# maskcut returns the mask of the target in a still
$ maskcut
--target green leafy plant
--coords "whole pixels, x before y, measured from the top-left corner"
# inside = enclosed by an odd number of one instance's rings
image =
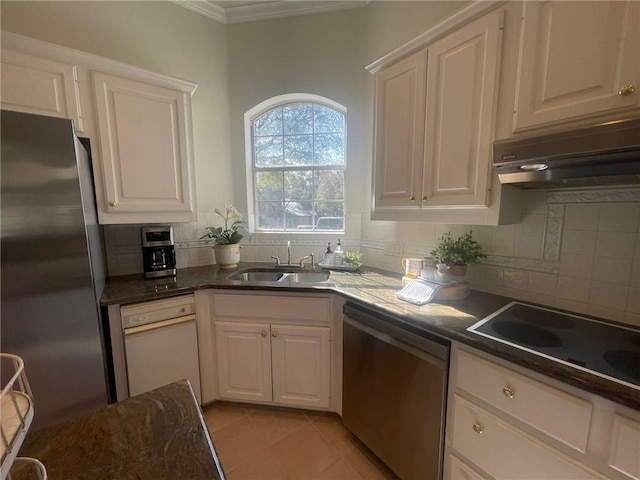
[[[358,251],[356,252],[344,252],[342,257],[344,262],[356,268],[360,267],[363,263],[364,254]]]
[[[472,238],[473,232],[469,232],[454,240],[449,232],[443,235],[440,243],[435,249],[431,250],[430,255],[437,264],[442,264],[448,266],[474,264],[488,257],[482,251],[481,246]]]
[[[224,215],[218,208],[214,209],[215,213],[221,217],[224,221],[224,227],[207,227],[208,233],[201,238],[207,237],[213,239],[216,245],[233,244],[237,244],[245,236],[239,231],[244,228],[245,223],[242,219],[242,216],[232,204],[225,204],[225,211]]]

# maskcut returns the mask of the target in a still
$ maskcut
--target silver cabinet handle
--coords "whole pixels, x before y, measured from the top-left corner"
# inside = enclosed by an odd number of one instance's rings
[[[483,428],[481,424],[477,422],[473,424],[473,430],[478,434],[482,434],[483,432]]]
[[[109,201],[109,206],[114,207],[118,204],[117,203],[116,201]]]
[[[272,337],[274,337],[274,338],[278,336],[277,332],[275,331],[273,332],[272,333]]]

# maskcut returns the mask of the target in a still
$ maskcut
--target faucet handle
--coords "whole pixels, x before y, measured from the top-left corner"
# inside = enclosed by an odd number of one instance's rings
[[[275,256],[271,256],[272,259],[275,259],[275,264],[276,266],[280,265],[280,262],[279,257]]]
[[[314,258],[314,254],[312,253],[309,254],[309,255],[311,259],[311,268],[315,268]]]
[[[305,256],[301,258],[299,262],[301,268],[305,267],[304,266],[304,260],[310,258],[310,256]]]

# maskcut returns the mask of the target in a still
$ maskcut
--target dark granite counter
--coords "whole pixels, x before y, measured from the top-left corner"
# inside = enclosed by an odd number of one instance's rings
[[[102,480],[125,479],[153,480],[170,479],[200,479],[223,480],[224,476],[201,412],[189,383],[184,380],[100,409],[63,424],[28,433],[19,455],[37,458],[45,464],[50,480]],[[13,480],[25,480],[33,478],[27,468],[21,469],[16,465],[11,471]]]
[[[102,299],[102,305],[123,304],[155,299],[211,288],[230,289],[334,293],[340,295],[350,302],[366,306],[385,316],[388,321],[417,333],[425,332],[463,343],[571,385],[640,411],[640,390],[616,382],[481,336],[467,331],[468,327],[509,303],[513,299],[473,290],[467,299],[459,301],[437,301],[421,306],[416,306],[397,299],[394,294],[401,288],[401,276],[376,269],[363,267],[357,273],[332,271],[329,281],[321,284],[295,286],[254,285],[228,279],[230,275],[248,268],[264,267],[272,264],[256,263],[241,263],[238,268],[229,270],[219,269],[216,265],[179,269],[175,281],[159,280],[145,280],[142,275],[135,275],[109,278]]]

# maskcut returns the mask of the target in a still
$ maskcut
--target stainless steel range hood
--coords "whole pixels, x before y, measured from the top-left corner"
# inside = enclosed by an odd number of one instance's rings
[[[494,167],[498,173],[501,183],[514,185],[524,188],[541,188],[567,186],[640,185],[640,119],[632,119],[533,138],[494,142]]]

